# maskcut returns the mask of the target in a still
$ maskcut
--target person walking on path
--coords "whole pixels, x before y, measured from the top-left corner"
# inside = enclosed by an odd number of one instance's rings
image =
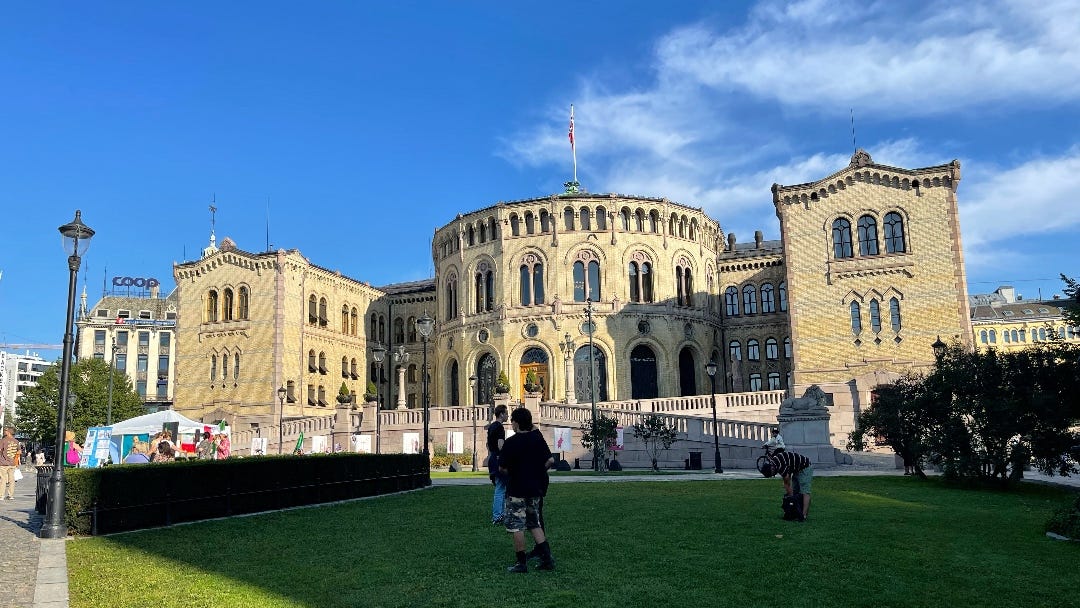
[[[785,489],[785,495],[802,494],[802,506],[798,521],[802,522],[806,520],[811,500],[811,486],[813,475],[813,469],[810,459],[793,451],[786,451],[770,455],[760,472],[766,477],[772,477],[777,474],[781,475]]]
[[[13,500],[15,485],[14,473],[19,464],[20,444],[14,437],[14,430],[10,427],[3,427],[3,437],[0,441],[0,483],[2,483],[3,495],[4,500]]]
[[[539,504],[548,470],[554,463],[554,459],[542,434],[530,432],[533,428],[531,411],[523,407],[515,409],[510,418],[515,434],[504,442],[499,459],[499,467],[507,476],[507,493],[503,516],[506,530],[512,533],[516,563],[507,570],[512,573],[528,573],[524,531],[529,530],[535,542],[535,550],[540,556],[539,570],[555,570],[555,564],[551,554],[550,546],[538,520]]]
[[[492,525],[502,524],[504,519],[504,504],[506,492],[506,479],[499,466],[499,456],[505,440],[505,430],[503,425],[507,419],[507,406],[500,404],[494,408],[493,419],[485,429],[487,433],[488,463],[489,477],[494,485],[494,492],[492,504]]]

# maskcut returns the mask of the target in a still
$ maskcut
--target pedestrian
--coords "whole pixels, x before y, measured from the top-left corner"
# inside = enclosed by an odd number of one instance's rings
[[[124,464],[142,464],[149,463],[150,461],[145,452],[146,444],[140,441],[136,441],[132,443],[131,451],[127,457],[123,461]]]
[[[505,441],[499,455],[499,468],[507,477],[507,495],[504,508],[504,524],[507,531],[512,533],[516,562],[507,569],[512,573],[527,573],[524,530],[529,529],[536,545],[534,550],[540,557],[539,570],[555,570],[555,565],[548,542],[538,518],[540,497],[542,496],[547,471],[554,463],[554,459],[542,434],[530,432],[533,428],[531,411],[523,407],[515,409],[510,418],[515,435]]]
[[[212,439],[211,433],[209,431],[205,431],[202,435],[202,439],[198,444],[196,448],[197,458],[200,460],[213,460],[216,453],[216,448]]]
[[[802,506],[798,521],[804,522],[808,514],[811,498],[811,487],[813,475],[813,469],[810,459],[794,451],[785,451],[769,455],[761,470],[762,474],[766,477],[772,477],[777,474],[781,475],[785,489],[785,495],[802,494]]]
[[[216,438],[216,458],[220,460],[228,459],[231,454],[231,443],[228,435],[221,433]]]
[[[14,437],[14,429],[6,425],[3,429],[3,437],[0,441],[0,484],[2,484],[3,500],[14,500],[15,471],[19,464],[20,444]]]
[[[65,431],[65,441],[62,454],[59,456],[64,466],[77,466],[81,460],[81,455],[83,450],[82,446],[75,442],[75,433],[71,431]]]
[[[499,467],[499,455],[505,440],[505,429],[503,425],[507,419],[507,406],[502,403],[493,409],[493,419],[485,428],[487,434],[488,462],[489,478],[494,486],[494,493],[492,503],[492,525],[498,525],[503,524],[503,513],[506,491],[506,479]]]
[[[175,460],[175,452],[170,441],[159,441],[157,451],[151,456],[151,462],[157,463],[172,462]]]
[[[539,502],[537,516],[539,525],[546,538],[548,534],[544,515],[546,494],[548,490],[550,479],[549,475],[545,474],[542,479],[542,490]],[[530,559],[543,559],[543,557],[536,546],[526,555]],[[538,426],[534,426],[531,432],[540,434],[542,438],[542,432]]]

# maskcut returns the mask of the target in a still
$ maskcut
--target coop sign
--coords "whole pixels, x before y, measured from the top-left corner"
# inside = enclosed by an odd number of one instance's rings
[[[132,286],[137,287],[153,288],[160,285],[160,283],[156,278],[126,277],[112,277],[112,286],[130,287]]]

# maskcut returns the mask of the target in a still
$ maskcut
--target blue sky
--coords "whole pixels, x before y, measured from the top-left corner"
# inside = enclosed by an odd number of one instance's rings
[[[429,240],[434,230],[461,213],[493,204],[559,192],[572,171],[566,130],[569,104],[575,104],[579,180],[589,191],[658,196],[705,209],[743,243],[758,229],[779,238],[769,185],[813,181],[846,166],[852,152],[851,113],[854,109],[857,143],[881,163],[914,168],[959,159],[964,165],[959,197],[970,292],[982,293],[1010,283],[1028,298],[1060,292],[1059,273],[1080,276],[1073,238],[1080,219],[1080,23],[1074,1],[1002,2],[694,2],[432,2],[7,3],[0,7],[0,210],[0,343],[60,343],[68,272],[57,229],[79,210],[97,233],[88,252],[85,281],[93,304],[107,276],[157,277],[170,289],[172,262],[195,258],[208,239],[210,197],[217,196],[217,237],[231,236],[243,250],[264,251],[268,237],[274,247],[297,248],[314,262],[376,285],[431,277]]]

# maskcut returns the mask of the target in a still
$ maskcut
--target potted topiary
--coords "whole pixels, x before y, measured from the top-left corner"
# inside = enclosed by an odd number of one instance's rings
[[[343,405],[352,402],[352,397],[345,382],[343,382],[339,390],[337,398],[338,403]]]
[[[373,381],[369,380],[365,389],[364,398],[366,402],[372,402],[376,401],[377,397],[377,390],[376,386]]]
[[[527,372],[525,380],[525,390],[529,393],[538,393],[541,389],[538,376],[534,370],[531,370]]]
[[[495,392],[499,394],[508,394],[510,391],[510,386],[508,378],[504,369],[499,375],[495,385]]]

